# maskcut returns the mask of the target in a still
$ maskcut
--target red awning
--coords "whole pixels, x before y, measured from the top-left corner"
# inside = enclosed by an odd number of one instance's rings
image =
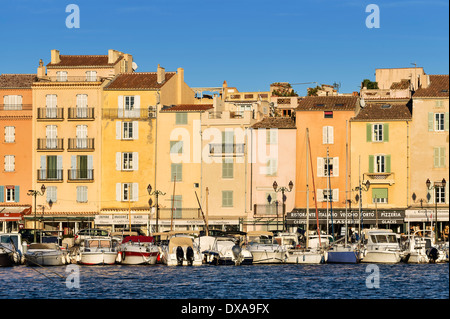
[[[149,236],[127,236],[123,239],[122,243],[125,243],[130,241],[135,242],[154,242],[154,241],[153,237]]]
[[[1,207],[0,205],[0,221],[18,221],[23,220],[23,215],[27,213],[32,208],[28,207]]]

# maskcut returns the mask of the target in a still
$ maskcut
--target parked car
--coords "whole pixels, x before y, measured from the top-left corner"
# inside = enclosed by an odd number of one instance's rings
[[[109,231],[102,229],[98,229],[95,228],[91,229],[85,229],[81,230],[76,234],[74,238],[75,244],[79,244],[85,239],[91,237],[98,237],[98,236],[102,237],[106,237],[110,236],[110,235]]]
[[[37,243],[41,243],[41,237],[48,236],[52,236],[51,232],[42,230],[28,229],[20,229],[19,232],[20,233],[22,237],[22,241],[27,243],[28,244],[33,243],[35,242],[34,237],[35,231],[36,233],[36,241]]]

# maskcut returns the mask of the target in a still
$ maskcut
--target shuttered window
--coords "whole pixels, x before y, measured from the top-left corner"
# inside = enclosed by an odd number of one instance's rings
[[[372,202],[375,203],[388,203],[388,189],[386,188],[375,188],[373,189],[372,190]]]
[[[228,158],[224,158],[222,164],[222,178],[233,178],[234,176],[234,164],[233,159]]]
[[[46,201],[49,202],[50,200],[54,203],[58,202],[57,201],[57,187],[55,186],[48,186],[46,189]]]
[[[332,126],[324,126],[323,129],[323,144],[334,144],[334,127]]]
[[[233,191],[222,191],[222,207],[233,207]]]
[[[171,181],[182,181],[182,164],[180,163],[172,163],[171,166]]]
[[[176,113],[176,125],[183,125],[187,124],[188,120],[188,113],[182,112],[184,113]]]
[[[83,203],[87,202],[87,190],[88,190],[87,186],[77,186],[76,191],[77,189],[77,202]]]
[[[15,156],[13,155],[5,155],[4,158],[4,171],[7,172],[14,172],[15,170]]]
[[[441,168],[445,167],[445,147],[436,147],[438,148],[434,148],[434,167],[437,168]]]

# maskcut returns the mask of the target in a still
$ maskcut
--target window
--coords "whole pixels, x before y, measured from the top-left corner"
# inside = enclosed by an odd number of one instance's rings
[[[372,189],[372,203],[382,203],[387,204],[388,202],[388,189],[386,188],[376,188]]]
[[[370,155],[369,158],[369,172],[372,173],[390,173],[391,158],[390,155]]]
[[[434,148],[434,167],[437,168],[444,168],[445,166],[445,147],[436,147],[438,148]]]
[[[173,218],[182,218],[182,195],[174,195],[176,196],[171,195],[171,208],[173,208]]]
[[[131,198],[132,184],[130,183],[124,183],[123,186],[122,200],[124,201],[128,201],[132,199]]]
[[[434,123],[435,131],[444,131],[444,113],[435,113],[435,119]]]
[[[46,190],[46,198],[47,204],[50,200],[54,203],[56,203],[57,199],[57,187],[55,186],[48,186]]]
[[[16,191],[14,186],[6,186],[5,199],[6,202],[15,202],[16,200]]]
[[[379,173],[383,173],[386,171],[385,160],[385,156],[383,155],[377,155],[375,158],[375,172]]]
[[[234,164],[233,159],[228,158],[224,158],[222,164],[222,178],[233,178],[234,176]]]
[[[339,189],[317,189],[317,201],[320,202],[338,202],[339,200]]]
[[[222,191],[222,207],[233,207],[233,191]]]
[[[22,108],[22,96],[18,95],[5,95],[4,98],[4,110],[21,110]]]
[[[132,139],[133,137],[133,122],[123,122],[123,139]]]
[[[46,118],[57,118],[57,95],[51,94],[47,95],[46,96],[46,115],[45,113]]]
[[[77,125],[76,128],[76,147],[79,149],[83,149],[87,148],[87,138],[88,126],[86,125]]]
[[[64,82],[68,80],[67,77],[67,71],[58,71],[57,74],[57,79],[58,83],[59,81]]]
[[[182,164],[180,163],[172,163],[171,166],[171,181],[182,181]]]
[[[118,95],[118,117],[121,118],[139,118],[140,116],[140,95],[130,96],[124,96],[120,95],[119,97]]]
[[[183,152],[183,141],[170,141],[170,153],[173,154],[182,154]]]
[[[339,176],[339,157],[328,157],[328,161],[327,162],[327,158],[318,157],[317,160],[317,176],[320,177],[329,177],[327,176],[335,177]]]
[[[176,113],[176,125],[183,125],[187,124],[188,114],[186,113]]]
[[[121,140],[134,140],[138,139],[138,135],[139,127],[138,121],[131,121],[125,122],[117,121],[116,124],[116,139]]]
[[[133,110],[134,108],[134,98],[136,97],[132,96],[125,96],[125,110]]]
[[[77,194],[77,202],[82,203],[86,203],[87,201],[87,186],[77,186],[76,190]]]
[[[329,201],[327,202],[332,202],[333,200],[333,193],[332,189],[324,189],[323,192],[323,201],[325,202]]]
[[[13,126],[5,126],[5,143],[14,143],[15,141],[15,127]]]
[[[445,187],[439,187],[435,186],[435,203],[441,204],[445,203]]]
[[[56,149],[58,145],[57,140],[57,126],[55,125],[47,125],[46,128],[46,148],[49,149]]]
[[[333,176],[333,169],[334,159],[330,157],[322,159],[324,160],[324,176]]]
[[[267,161],[267,166],[266,171],[268,176],[276,176],[277,174],[277,167],[278,169],[277,160],[276,158],[272,158]]]
[[[7,172],[14,172],[15,170],[15,156],[13,155],[5,155],[4,158],[4,171]]]
[[[138,170],[139,159],[139,155],[138,152],[126,152],[122,153],[120,152],[116,152],[116,170],[121,171],[127,171]]]
[[[96,81],[97,77],[97,72],[95,71],[86,71],[86,81]]]
[[[333,111],[324,111],[324,118],[333,118]]]
[[[138,183],[116,183],[116,200],[119,201],[137,201],[139,197],[138,194]]]
[[[122,170],[133,170],[133,153],[127,152],[126,153],[122,153]]]
[[[56,156],[52,155],[47,155],[49,156],[42,155],[41,158],[39,178],[42,179],[47,179],[62,180],[62,156],[60,155]]]
[[[268,129],[270,130],[266,130],[266,144],[271,145],[276,145],[278,142],[278,129]]]
[[[378,142],[384,141],[383,140],[383,125],[381,124],[374,124],[373,127],[373,141]]]
[[[88,105],[87,101],[88,95],[86,94],[78,94],[76,97],[76,117],[79,118],[86,118],[88,117],[88,113],[87,109]]]
[[[324,126],[323,129],[323,144],[333,144],[334,142],[334,127],[332,126]]]

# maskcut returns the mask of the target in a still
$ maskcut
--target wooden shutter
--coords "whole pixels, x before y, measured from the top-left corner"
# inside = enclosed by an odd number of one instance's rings
[[[391,155],[386,155],[385,158],[385,169],[387,173],[390,173],[391,171]]]
[[[122,95],[118,96],[118,116],[119,118],[123,118],[124,112],[124,97],[125,96]]]
[[[322,202],[324,201],[323,190],[324,189],[318,189],[316,190],[317,202]]]
[[[369,172],[372,173],[374,172],[374,155],[369,155]]]
[[[383,140],[384,142],[388,142],[389,140],[389,123],[385,123],[384,125],[383,123]]]
[[[139,196],[138,191],[138,185],[140,184],[136,183],[132,183],[132,191],[131,196],[132,194],[131,201],[138,201]]]
[[[366,140],[367,142],[371,142],[372,140],[372,124],[368,123],[366,125]]]
[[[120,152],[116,152],[116,169],[117,171],[121,171],[122,167],[122,153]]]
[[[327,129],[328,127],[327,126],[323,126],[323,144],[328,144],[328,129]]]
[[[131,137],[135,140],[138,139],[139,126],[138,121],[133,121],[132,124],[133,136]]]
[[[319,177],[323,177],[324,175],[324,158],[320,157],[317,157],[317,176]]]
[[[121,183],[116,183],[116,201],[122,201],[122,187]]]
[[[122,138],[122,123],[121,121],[117,121],[116,124],[116,138],[117,140],[121,140]]]
[[[445,112],[444,117],[444,129],[445,131],[449,131],[449,112]]]
[[[339,175],[339,157],[333,157],[333,175],[331,176],[338,177]]]
[[[4,202],[4,186],[0,186],[0,202]]]
[[[332,201],[334,202],[338,202],[339,200],[339,189],[333,189],[332,192]]]
[[[434,131],[434,113],[430,112],[428,114],[428,131]]]
[[[133,152],[132,154],[133,158],[132,160],[133,170],[137,171],[139,168],[139,153],[137,152]]]

